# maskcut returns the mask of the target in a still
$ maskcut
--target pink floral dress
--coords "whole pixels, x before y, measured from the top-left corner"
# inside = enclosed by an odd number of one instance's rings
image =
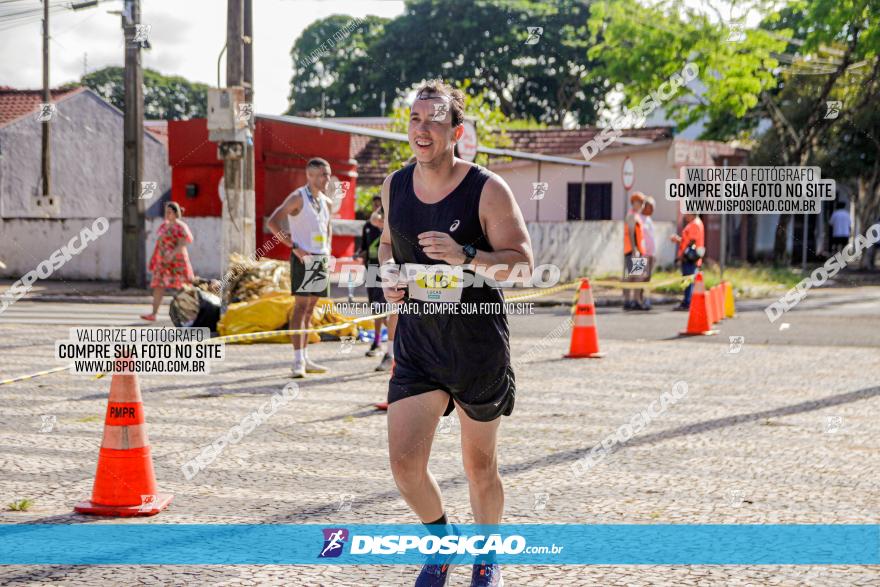
[[[161,288],[180,289],[184,284],[191,283],[194,279],[194,274],[185,246],[181,252],[168,259],[180,243],[188,244],[193,242],[193,237],[188,227],[184,222],[178,220],[173,223],[164,222],[159,228],[156,245],[149,264],[149,269],[152,273],[151,288]]]

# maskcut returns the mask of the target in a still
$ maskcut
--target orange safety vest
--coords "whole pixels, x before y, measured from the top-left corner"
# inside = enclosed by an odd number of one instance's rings
[[[636,218],[634,227],[636,245],[639,256],[644,255],[645,247],[644,239],[642,231],[642,224]],[[632,246],[629,225],[625,220],[624,229],[624,254],[627,255],[632,253]]]

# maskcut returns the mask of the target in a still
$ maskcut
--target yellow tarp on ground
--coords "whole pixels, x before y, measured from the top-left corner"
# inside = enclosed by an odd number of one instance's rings
[[[217,325],[217,331],[221,336],[270,331],[288,328],[289,316],[294,304],[294,297],[288,293],[269,294],[255,300],[231,304]],[[310,321],[310,328],[317,328],[348,321],[350,318],[335,312],[331,300],[322,298],[317,303]],[[327,333],[337,337],[348,336],[358,336],[357,325],[350,325],[344,328]],[[286,343],[291,340],[289,335],[281,334],[255,342]],[[319,333],[310,332],[308,336],[309,343],[320,342]],[[365,327],[371,326],[371,322],[364,322]],[[253,341],[242,341],[248,343]]]

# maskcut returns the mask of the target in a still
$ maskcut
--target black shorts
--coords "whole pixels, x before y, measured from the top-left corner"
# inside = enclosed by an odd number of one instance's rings
[[[380,313],[384,311],[384,306],[386,302],[383,289],[380,287],[368,287],[367,290],[368,301],[371,307],[371,312]]]
[[[623,281],[634,282],[649,281],[651,275],[648,264],[648,257],[644,256],[638,257],[631,254],[624,254],[624,266]],[[637,265],[634,261],[634,257],[640,259]]]
[[[510,364],[509,339],[506,315],[494,316],[488,322],[485,316],[417,316],[401,313],[394,339],[395,362],[388,393],[388,403],[439,389],[450,395],[444,416],[449,415],[457,404],[474,420],[487,422],[512,413],[515,401],[515,376]]]
[[[384,311],[384,306],[386,302],[383,289],[380,287],[374,287],[366,286],[368,301],[371,307],[371,312],[376,313],[380,313]],[[365,265],[369,273],[371,267],[378,268],[378,264],[373,263]]]
[[[330,282],[329,267],[329,256],[313,255],[309,258],[308,267],[295,255],[291,252],[290,263],[291,287],[291,294],[324,297],[329,297]]]

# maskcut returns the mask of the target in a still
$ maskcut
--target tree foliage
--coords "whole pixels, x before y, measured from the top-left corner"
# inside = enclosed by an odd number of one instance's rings
[[[156,120],[183,120],[199,117],[206,117],[207,109],[207,93],[208,85],[187,80],[179,76],[166,76],[152,69],[145,69],[143,73],[144,85],[144,108],[145,118]],[[105,67],[83,76],[81,83],[96,92],[109,102],[121,110],[125,110],[124,95],[124,67]]]
[[[328,116],[355,116],[386,115],[403,90],[422,80],[437,77],[456,84],[471,80],[474,95],[481,94],[509,118],[533,119],[549,124],[593,123],[604,93],[600,82],[586,78],[592,64],[587,57],[587,4],[574,0],[559,0],[551,3],[526,0],[491,2],[484,0],[408,0],[404,14],[391,20],[370,16],[362,20],[363,24],[330,50],[314,52],[352,21],[348,16],[335,15],[311,24],[294,44],[291,54],[295,71],[291,82],[290,113],[324,113]]]
[[[689,61],[699,64],[705,92],[695,92],[695,86],[688,87],[692,100],[668,103],[666,112],[683,127],[704,116],[708,118],[703,138],[726,140],[736,138],[756,141],[751,162],[780,165],[805,165],[839,149],[870,148],[873,129],[853,127],[847,132],[842,125],[864,124],[878,96],[876,89],[880,32],[875,20],[880,4],[877,0],[792,0],[785,2],[750,0],[735,3],[741,11],[757,11],[765,16],[760,26],[738,34],[711,1],[698,6],[679,0],[648,5],[637,0],[605,0],[592,5],[590,29],[594,43],[589,54],[601,63],[592,73],[623,91],[626,105],[631,107]],[[866,199],[875,184],[873,162],[876,157],[853,152],[850,166],[834,165],[834,169],[861,179]],[[774,255],[777,260],[786,260],[788,216],[781,217],[777,226]],[[841,100],[847,115],[838,119],[826,118],[828,101]],[[833,147],[828,142],[839,139],[846,142]],[[868,204],[866,215],[876,208]]]

